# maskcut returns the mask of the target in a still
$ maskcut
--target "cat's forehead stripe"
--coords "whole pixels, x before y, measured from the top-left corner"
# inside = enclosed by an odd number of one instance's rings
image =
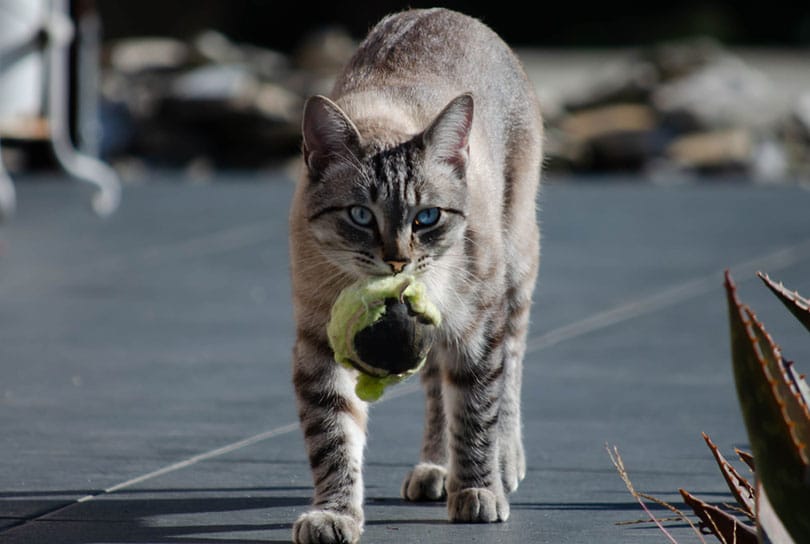
[[[394,147],[379,150],[370,157],[371,167],[373,174],[372,181],[375,189],[369,188],[369,196],[374,201],[381,201],[398,200],[402,202],[415,202],[416,194],[414,184],[413,149],[404,143]]]

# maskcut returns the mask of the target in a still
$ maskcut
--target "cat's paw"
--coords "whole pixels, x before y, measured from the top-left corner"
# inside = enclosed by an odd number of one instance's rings
[[[503,487],[506,493],[510,493],[516,490],[526,474],[526,466],[524,448],[518,436],[515,440],[505,441],[501,444],[500,459],[500,468]]]
[[[293,544],[352,544],[359,542],[362,531],[361,523],[351,516],[325,510],[314,510],[301,515],[293,526]]]
[[[408,473],[403,482],[401,492],[403,499],[411,501],[437,501],[444,500],[446,496],[445,484],[447,475],[447,471],[443,466],[430,463],[419,463]]]
[[[510,514],[509,505],[505,495],[497,493],[485,488],[466,488],[456,492],[448,493],[448,509],[450,521],[458,523],[483,523],[502,522],[507,520]]]

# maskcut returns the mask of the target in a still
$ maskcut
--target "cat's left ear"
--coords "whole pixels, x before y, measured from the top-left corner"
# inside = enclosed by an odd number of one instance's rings
[[[320,173],[331,161],[358,155],[360,142],[360,137],[355,125],[341,109],[338,105],[324,96],[316,95],[307,100],[304,109],[302,128],[304,158],[307,166],[313,174]]]
[[[440,162],[450,165],[459,177],[464,177],[469,159],[469,139],[473,121],[474,101],[471,93],[465,93],[453,99],[439,114],[423,134],[423,141],[429,157]]]

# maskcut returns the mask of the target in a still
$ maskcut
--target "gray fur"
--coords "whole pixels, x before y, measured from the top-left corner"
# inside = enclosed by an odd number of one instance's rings
[[[439,339],[421,376],[428,397],[421,461],[406,477],[401,491],[406,500],[447,500],[449,519],[456,522],[504,522],[510,514],[506,494],[516,488],[526,471],[521,435],[520,402],[521,369],[532,294],[539,261],[539,233],[535,208],[542,158],[542,124],[536,96],[513,52],[487,27],[476,20],[445,9],[407,11],[387,17],[372,30],[336,82],[331,98],[313,97],[306,103],[303,126],[305,171],[296,191],[291,212],[291,267],[297,336],[294,352],[294,383],[315,486],[314,509],[300,517],[293,529],[295,543],[357,542],[363,527],[362,457],[365,440],[367,406],[353,394],[354,372],[334,363],[325,335],[329,311],[340,290],[360,278],[404,271],[418,275],[444,317]],[[362,205],[373,214],[373,223],[364,227],[351,220],[349,208]],[[419,211],[439,207],[440,221],[426,227],[418,222]]]

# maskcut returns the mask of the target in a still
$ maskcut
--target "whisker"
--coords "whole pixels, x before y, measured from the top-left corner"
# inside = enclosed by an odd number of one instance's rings
[[[352,276],[342,269],[338,267],[330,268],[325,268],[321,266],[313,265],[300,267],[296,271],[299,276],[307,276],[313,278],[329,278],[336,283],[349,283],[353,280]]]
[[[466,243],[464,244],[468,243],[472,245],[477,249],[481,249],[483,247],[481,243],[477,240],[465,234],[462,239]]]

